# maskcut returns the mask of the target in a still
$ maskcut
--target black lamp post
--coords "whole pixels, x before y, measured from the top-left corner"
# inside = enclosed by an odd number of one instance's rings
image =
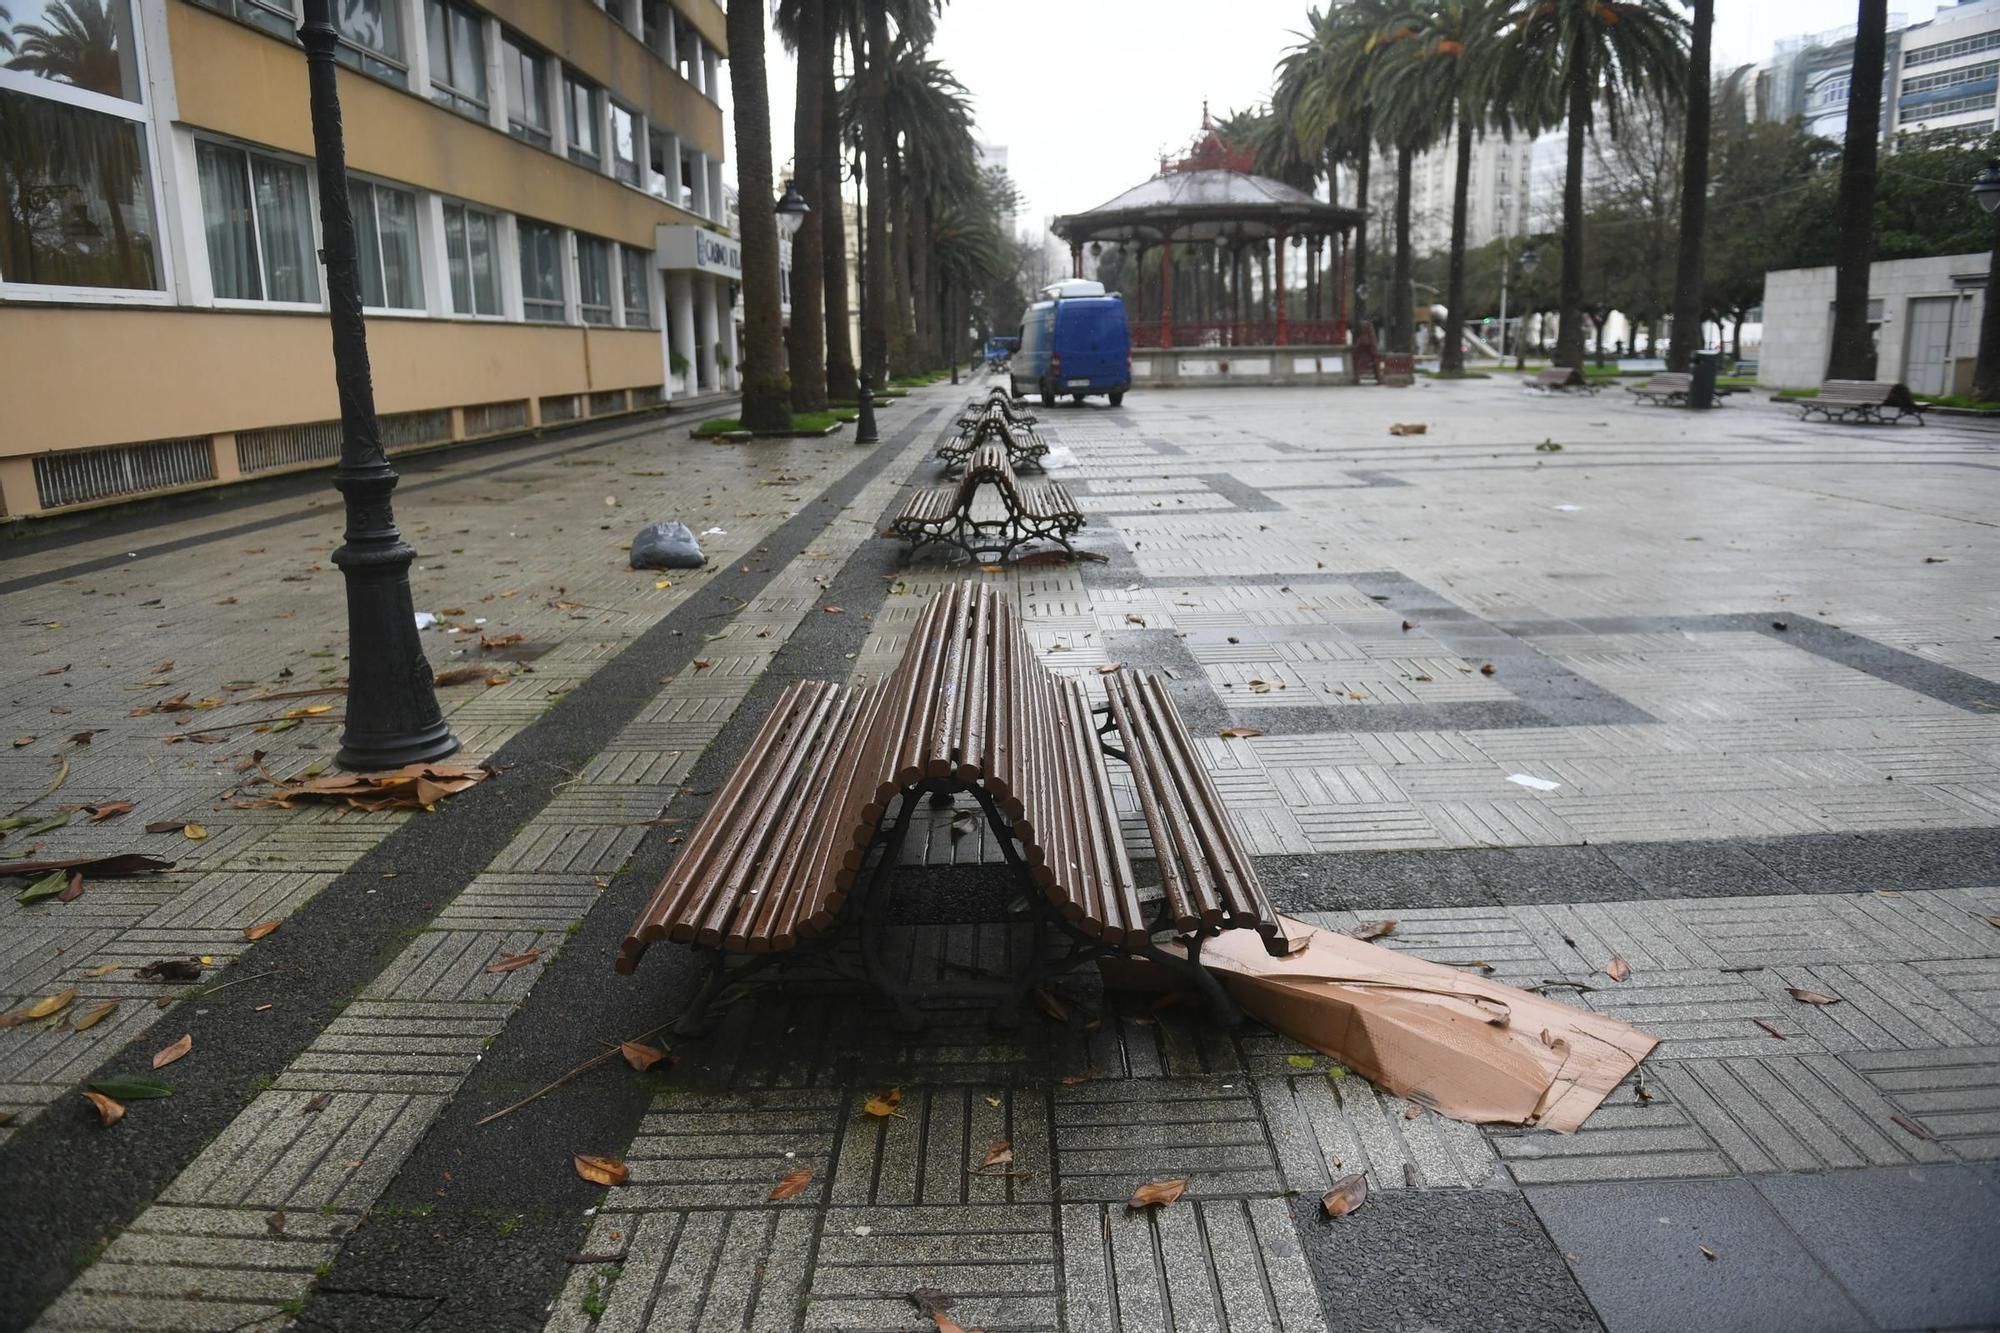
[[[775,202],[774,207],[778,227],[782,236],[787,239],[795,237],[810,209],[806,201],[797,191],[793,179],[787,178],[783,192]]]
[[[1989,263],[1989,277],[1985,294],[1977,356],[1975,363],[1972,391],[1975,398],[1988,401],[2000,400],[2000,159],[1991,159],[1973,183],[1971,190],[1982,209],[1990,216],[1995,216],[1994,248]]]
[[[1527,324],[1528,312],[1524,303],[1521,321],[1521,327],[1515,341],[1517,371],[1524,370],[1526,341],[1525,336]],[[1518,263],[1524,278],[1531,276],[1539,263],[1539,256],[1535,250],[1527,248],[1519,256]],[[1524,291],[1524,302],[1527,296]]]
[[[337,762],[350,769],[377,770],[441,759],[460,747],[442,716],[416,626],[408,571],[415,554],[394,524],[391,494],[398,480],[380,443],[365,336],[336,77],[333,0],[305,0],[305,20],[298,34],[306,50],[323,239],[321,254],[328,289],[336,383],[342,423],[342,450],[333,481],[345,499],[346,523],[342,546],[331,557],[345,578],[349,620],[349,681],[346,722]]]

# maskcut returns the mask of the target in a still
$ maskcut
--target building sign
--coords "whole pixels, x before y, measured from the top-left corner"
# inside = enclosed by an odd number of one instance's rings
[[[656,227],[656,257],[660,267],[670,271],[694,271],[740,281],[742,273],[740,243],[734,239],[698,226],[661,224]]]

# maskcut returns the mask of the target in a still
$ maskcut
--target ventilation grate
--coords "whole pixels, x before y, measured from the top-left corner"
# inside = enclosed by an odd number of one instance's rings
[[[564,422],[575,419],[581,415],[581,395],[563,395],[561,396],[545,397],[541,399],[541,419],[544,424]]]
[[[47,510],[118,495],[134,494],[215,479],[210,437],[197,436],[38,456],[32,461],[40,505]]]
[[[465,432],[468,437],[486,435],[525,428],[528,423],[528,403],[524,400],[513,400],[466,407],[463,412]]]
[[[381,417],[378,422],[381,440],[386,450],[402,449],[449,440],[451,431],[451,416],[449,408],[393,414]]]
[[[243,474],[250,475],[279,468],[338,459],[340,453],[342,433],[338,420],[265,428],[238,432],[236,436],[238,467]]]
[[[664,399],[662,386],[649,386],[630,390],[632,409],[637,409],[661,405]]]
[[[589,412],[591,416],[621,413],[627,410],[626,393],[622,390],[592,392],[589,396]]]

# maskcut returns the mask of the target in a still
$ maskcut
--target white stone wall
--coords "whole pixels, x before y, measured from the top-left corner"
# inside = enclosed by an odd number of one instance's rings
[[[1874,263],[1871,269],[1870,297],[1883,303],[1883,320],[1877,336],[1877,380],[1901,380],[1908,333],[1910,300],[1920,297],[1960,295],[1962,299],[1954,323],[1951,354],[1955,359],[1975,357],[1990,255],[1982,253]],[[1767,272],[1763,306],[1763,337],[1759,360],[1759,385],[1774,388],[1813,388],[1824,380],[1830,340],[1835,271],[1831,266]]]

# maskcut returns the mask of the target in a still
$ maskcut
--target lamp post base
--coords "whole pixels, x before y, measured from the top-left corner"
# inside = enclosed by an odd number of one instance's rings
[[[441,718],[435,725],[415,734],[368,736],[345,735],[335,761],[342,767],[352,771],[385,771],[413,764],[435,762],[454,754],[460,747],[460,742]]]

